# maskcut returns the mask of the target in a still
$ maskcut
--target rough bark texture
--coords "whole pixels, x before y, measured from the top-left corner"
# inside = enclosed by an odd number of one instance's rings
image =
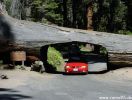
[[[108,59],[110,66],[117,67],[124,67],[122,66],[128,67],[132,66],[132,53],[115,53],[109,52],[108,55]]]

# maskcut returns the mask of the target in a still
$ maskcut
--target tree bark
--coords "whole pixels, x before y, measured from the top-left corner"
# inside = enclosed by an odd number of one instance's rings
[[[72,0],[72,9],[73,13],[72,11],[73,15],[73,23],[72,23],[74,28],[76,28],[77,23],[76,22],[77,10],[76,12],[77,8],[76,6],[77,4],[76,5],[77,1],[76,0]]]
[[[128,25],[128,29],[132,31],[132,0],[128,0],[128,23],[127,21]]]
[[[64,23],[63,26],[66,27],[68,26],[68,22],[67,15],[68,17],[67,12],[67,0],[63,0],[63,19]]]
[[[108,55],[108,63],[110,67],[110,69],[115,69],[121,67],[132,67],[132,53],[117,53],[109,52]]]

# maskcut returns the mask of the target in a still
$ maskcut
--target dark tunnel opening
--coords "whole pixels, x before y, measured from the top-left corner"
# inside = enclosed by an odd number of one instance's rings
[[[49,64],[47,60],[48,60],[48,52],[49,52],[48,48],[52,47],[56,49],[56,50],[60,52],[63,58],[65,63],[67,63],[69,61],[70,57],[72,54],[72,52],[76,52],[77,50],[73,51],[75,50],[71,49],[73,44],[76,44],[78,47],[75,49],[79,48],[80,50],[78,55],[80,56],[81,54],[82,58],[81,59],[89,64],[89,73],[103,73],[107,71],[108,70],[107,65],[107,52],[106,48],[103,47],[99,45],[91,44],[82,42],[78,42],[74,41],[76,42],[59,43],[57,44],[47,45],[42,47],[40,51],[40,55],[41,59],[44,63],[45,68],[47,72],[56,73],[60,73],[64,72],[63,70],[59,71],[54,68],[53,65]],[[66,65],[61,66],[64,67]],[[63,69],[65,68],[61,68]]]

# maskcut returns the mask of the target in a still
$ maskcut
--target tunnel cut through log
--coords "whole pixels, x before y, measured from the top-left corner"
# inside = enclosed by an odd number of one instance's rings
[[[43,61],[46,71],[48,71],[48,72],[52,70],[53,72],[52,66],[49,65],[47,59],[48,59],[47,55],[49,46],[55,47],[56,49],[62,53],[63,52],[64,53],[63,49],[67,47],[68,49],[70,45],[71,47],[71,44],[75,44],[75,43],[79,45],[83,45],[88,46],[88,45],[92,47],[91,49],[92,50],[88,52],[88,50],[86,55],[85,53],[85,56],[89,56],[92,60],[91,61],[96,62],[96,60],[100,58],[101,63],[103,61],[107,63],[107,53],[106,48],[104,49],[104,48],[104,47],[103,47],[99,45],[91,44],[83,42],[79,42],[73,41],[75,42],[60,43],[48,45],[42,46],[40,49],[40,59]],[[64,60],[65,58],[65,57],[69,59],[69,54],[68,57],[63,55]],[[68,52],[69,49],[64,50],[68,53],[69,51]],[[85,48],[90,48],[88,47],[87,47]],[[88,60],[89,62],[90,60],[91,59]],[[101,48],[102,48],[103,48],[102,50]],[[104,53],[105,51],[105,55]]]

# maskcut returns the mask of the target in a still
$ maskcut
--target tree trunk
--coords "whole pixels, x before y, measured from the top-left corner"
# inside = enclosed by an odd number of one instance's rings
[[[110,67],[110,69],[115,69],[121,67],[131,67],[132,65],[132,53],[117,53],[109,52],[108,55],[108,63]]]
[[[76,22],[77,10],[76,12],[77,8],[76,5],[77,7],[77,1],[76,0],[72,0],[72,9],[73,13],[72,11],[73,15],[73,27],[76,28],[77,23]]]
[[[93,30],[93,18],[92,20],[93,16],[93,7],[91,6],[93,6],[92,2],[88,4],[87,9],[87,30]]]
[[[132,0],[128,0],[128,29],[132,31]]]
[[[68,22],[67,17],[68,16],[67,13],[67,0],[63,0],[63,22],[64,20],[63,26],[66,27],[68,26]]]

